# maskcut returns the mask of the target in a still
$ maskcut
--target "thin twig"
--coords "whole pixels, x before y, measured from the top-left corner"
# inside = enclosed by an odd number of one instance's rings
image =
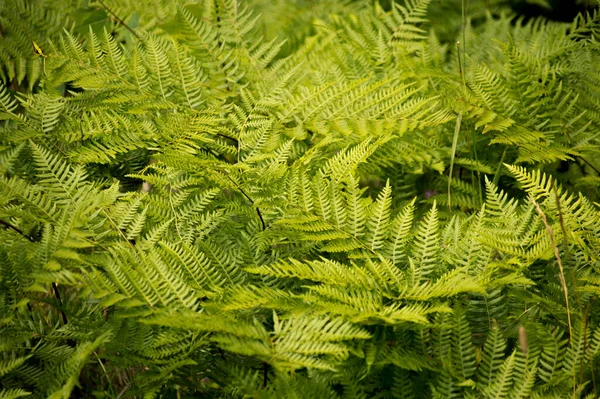
[[[227,139],[234,141],[237,144],[235,145],[239,144],[239,143],[238,139],[234,138],[224,134],[220,133],[216,133],[217,136],[220,136]]]
[[[268,363],[264,362],[263,363],[263,388],[265,388],[267,387],[268,379]]]
[[[559,266],[559,272],[560,282],[564,292],[568,322],[569,332],[569,342],[572,343],[572,328],[570,307],[569,305],[568,290],[566,284],[563,267],[562,261],[557,247],[555,243],[552,229],[548,224],[546,216],[533,196],[531,198],[534,205],[541,218],[544,225],[548,234],[550,241],[552,247]]]
[[[137,39],[141,39],[141,37],[130,27],[119,17],[109,8],[104,4],[102,0],[97,0],[98,3],[110,14],[116,19],[119,24],[120,24],[132,33]]]
[[[15,226],[1,219],[0,220],[0,224],[4,226],[5,228],[10,229],[16,232],[20,235],[25,238],[31,242],[35,242],[35,240],[31,237],[27,235],[21,230]]]
[[[226,175],[226,176],[237,188],[253,205],[255,204],[251,197],[244,192],[244,191],[230,176]],[[256,208],[257,214],[261,222],[263,231],[266,230],[266,225],[262,215],[259,208],[257,206]]]
[[[68,320],[66,315],[64,312],[63,308],[63,304],[58,288],[57,284],[53,281],[51,284],[55,297],[56,298],[58,302],[62,320],[64,325],[68,324]]]
[[[128,383],[121,391],[117,396],[117,399],[121,398],[130,387],[130,386]]]
[[[598,174],[599,177],[600,175],[600,170],[597,168],[592,164],[584,158],[580,156],[578,158],[582,160],[585,163]]]
[[[570,262],[570,253],[568,243],[568,238],[563,216],[560,199],[554,180],[552,180],[552,187],[555,195],[555,199],[558,211],[559,221],[563,235],[563,245],[566,256],[565,266],[569,268]],[[578,290],[577,289],[577,283],[574,271],[574,268],[570,268],[571,272],[571,277],[574,288],[576,298],[578,305],[580,315],[582,311],[582,306]]]

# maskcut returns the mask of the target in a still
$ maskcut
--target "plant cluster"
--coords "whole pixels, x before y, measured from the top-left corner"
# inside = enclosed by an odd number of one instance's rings
[[[600,336],[600,171],[600,13],[592,8],[569,23],[514,18],[505,1],[451,1],[458,17],[449,18],[437,0],[409,0],[384,4],[370,1],[148,0],[143,7],[133,0],[8,0],[0,3],[0,398],[65,398],[594,398],[598,395]]]

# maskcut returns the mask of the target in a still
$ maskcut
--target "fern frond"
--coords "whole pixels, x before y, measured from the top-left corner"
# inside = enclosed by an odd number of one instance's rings
[[[413,277],[413,283],[422,282],[436,273],[435,269],[438,263],[439,245],[438,215],[435,203],[427,214],[426,218],[420,223],[417,234],[412,245],[412,251],[411,255],[414,259],[417,267],[416,273]]]

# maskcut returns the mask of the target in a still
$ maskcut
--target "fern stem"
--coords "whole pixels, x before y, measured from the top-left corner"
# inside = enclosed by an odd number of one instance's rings
[[[466,46],[466,19],[465,0],[461,0],[461,4],[462,24],[461,28],[462,30],[462,44],[463,42],[462,59],[464,65],[465,50]]]
[[[466,7],[465,4],[465,0],[462,0],[461,8],[462,10],[462,43],[463,41],[462,54],[463,68],[466,72],[466,44],[467,46],[466,39],[466,26],[468,14],[468,9],[470,0],[467,0]],[[463,78],[463,82],[464,84],[464,80]]]
[[[472,173],[473,179],[475,174],[477,175],[477,187],[479,199],[479,205],[480,207],[483,203],[483,188],[481,182],[481,173],[479,169],[475,170],[477,171],[472,171]],[[473,155],[475,162],[478,162],[477,146],[473,145]],[[467,131],[466,129],[465,133],[467,138],[468,138]]]
[[[463,71],[461,58],[460,54],[461,50],[461,42],[459,41],[458,40],[456,44],[457,54],[457,59],[459,71],[460,79],[462,80],[464,88],[465,86],[466,88],[466,83]]]
[[[590,363],[592,380],[594,396],[597,396],[597,390],[595,376],[594,367],[594,363],[592,360]],[[592,303],[596,299],[593,297],[592,297],[589,302],[586,310],[585,320],[586,326],[586,329],[588,324],[589,319],[589,315]]]
[[[452,178],[454,163],[456,152],[458,137],[460,130],[462,118],[462,111],[458,115],[456,122],[453,140],[450,166],[448,184],[448,207],[451,208],[451,188]]]
[[[588,345],[587,332],[588,328],[589,316],[591,301],[590,301],[587,306],[584,321],[584,326],[583,335],[584,343],[582,353],[586,354],[585,353],[587,349]],[[584,366],[584,356],[582,356],[580,362],[580,382],[578,383],[582,384],[583,382]],[[594,392],[595,390],[595,383],[594,385]]]
[[[496,187],[497,185],[500,177],[500,173],[503,163],[504,165],[504,161],[507,151],[507,147],[505,147],[501,157],[501,159],[494,175],[493,183]]]

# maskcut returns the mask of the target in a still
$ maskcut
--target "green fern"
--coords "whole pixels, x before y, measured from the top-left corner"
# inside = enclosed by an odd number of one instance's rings
[[[153,0],[142,7],[129,0],[79,2],[11,0],[0,5],[0,398],[42,397],[487,398],[595,397],[600,334],[596,296],[600,291],[600,223],[598,177],[600,81],[597,74],[600,13],[592,8],[569,24],[513,16],[504,0],[434,3],[427,0],[306,2],[213,0],[204,2]]]

